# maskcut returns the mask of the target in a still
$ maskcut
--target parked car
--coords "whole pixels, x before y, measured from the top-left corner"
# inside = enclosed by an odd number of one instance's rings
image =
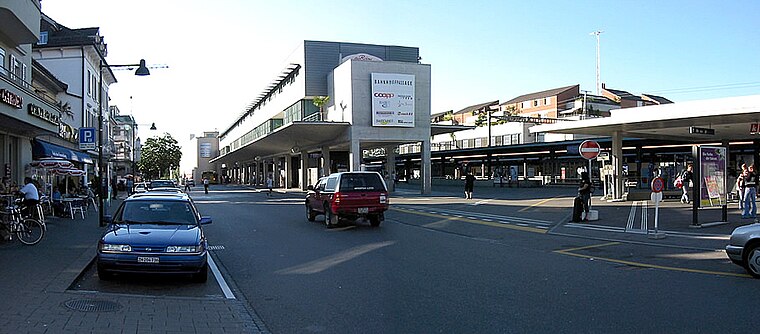
[[[155,273],[190,274],[194,282],[206,282],[208,273],[207,252],[207,241],[201,226],[212,222],[211,217],[201,217],[190,198],[187,194],[155,193],[147,193],[130,196],[119,206],[114,215],[104,217],[109,224],[98,245],[97,268],[99,278],[103,280],[111,279],[115,273]]]
[[[754,224],[738,227],[732,232],[729,243],[726,247],[726,252],[731,261],[738,265],[743,266],[750,275],[756,278],[760,278],[760,224],[756,223]]]
[[[372,226],[379,226],[384,219],[384,212],[389,208],[389,201],[387,188],[381,176],[376,172],[343,172],[330,175],[319,180],[315,186],[309,186],[305,202],[308,221],[314,221],[317,215],[321,214],[325,216],[325,224],[329,227],[338,225],[341,220],[355,220],[359,218],[367,218]]]
[[[176,188],[177,184],[172,180],[151,180],[149,184],[149,188],[159,188],[163,187]]]
[[[148,189],[149,188],[147,183],[145,182],[141,182],[134,185],[134,193],[143,193],[147,191]]]

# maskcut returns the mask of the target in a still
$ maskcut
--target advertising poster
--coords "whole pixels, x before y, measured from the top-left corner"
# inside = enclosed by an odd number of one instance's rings
[[[371,73],[372,89],[372,126],[381,127],[414,127],[415,101],[415,79],[414,75],[387,73]]]
[[[726,147],[721,147],[699,146],[699,158],[701,177],[699,184],[696,184],[696,179],[694,185],[700,187],[700,207],[713,206],[720,206],[726,203],[727,194],[725,184],[727,160],[726,151]]]
[[[200,143],[200,157],[203,158],[210,158],[211,156],[211,143]]]

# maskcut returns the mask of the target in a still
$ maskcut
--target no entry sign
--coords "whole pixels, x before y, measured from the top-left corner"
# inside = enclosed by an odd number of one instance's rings
[[[597,141],[590,140],[586,140],[581,143],[579,147],[579,152],[582,157],[589,160],[594,159],[599,155],[600,151],[600,146]]]

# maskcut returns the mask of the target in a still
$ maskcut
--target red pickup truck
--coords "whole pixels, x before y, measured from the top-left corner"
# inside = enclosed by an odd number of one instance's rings
[[[308,221],[314,221],[316,216],[320,214],[325,215],[325,223],[329,228],[338,225],[341,220],[355,220],[359,218],[367,218],[373,227],[379,226],[384,219],[384,212],[389,208],[388,190],[382,178],[377,172],[340,172],[321,178],[315,186],[309,185],[305,203]]]

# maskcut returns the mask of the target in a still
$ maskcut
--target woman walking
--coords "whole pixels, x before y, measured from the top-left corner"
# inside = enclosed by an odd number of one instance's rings
[[[690,203],[689,195],[689,191],[692,185],[693,171],[693,165],[688,163],[687,169],[683,172],[681,177],[683,194],[682,193],[681,202],[688,204]]]
[[[749,166],[748,171],[744,178],[745,189],[744,194],[744,200],[742,216],[743,219],[756,218],[756,196],[758,180],[758,175],[756,174],[754,164]]]

